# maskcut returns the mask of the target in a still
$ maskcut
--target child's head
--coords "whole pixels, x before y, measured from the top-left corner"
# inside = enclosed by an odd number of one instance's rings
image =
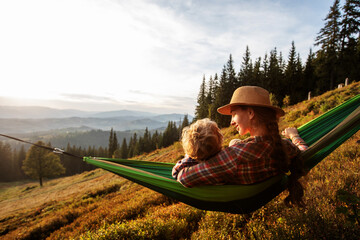
[[[185,152],[188,156],[192,158],[200,161],[205,160],[214,155],[220,151],[222,146],[223,136],[220,131],[216,123],[207,118],[197,121],[189,126],[183,129],[182,134],[182,144]]]

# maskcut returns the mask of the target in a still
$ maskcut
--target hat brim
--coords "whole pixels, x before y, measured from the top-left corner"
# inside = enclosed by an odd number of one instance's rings
[[[217,110],[220,114],[225,115],[232,115],[231,110],[232,107],[235,106],[252,106],[265,107],[270,108],[276,111],[276,113],[277,117],[281,117],[285,115],[285,113],[281,108],[273,106],[257,104],[247,104],[235,103],[231,103],[233,104],[228,104],[218,108]]]

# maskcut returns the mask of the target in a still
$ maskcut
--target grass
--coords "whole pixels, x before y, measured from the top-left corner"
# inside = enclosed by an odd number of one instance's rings
[[[174,200],[100,169],[69,177],[45,181],[44,188],[39,188],[37,182],[0,183],[0,239],[357,239],[360,234],[360,227],[357,221],[351,221],[353,211],[360,208],[359,204],[356,200],[360,195],[359,178],[360,170],[360,133],[357,133],[309,172],[307,176],[301,179],[306,188],[305,197],[306,208],[295,207],[289,208],[283,203],[286,193],[281,194],[264,206],[251,214],[244,215],[200,210]],[[360,92],[359,84],[355,83],[345,88],[336,90],[285,109],[288,114],[281,122],[281,126],[299,126],[332,107]],[[175,162],[183,156],[181,145],[176,143],[172,146],[136,157],[136,159],[152,161]],[[226,145],[237,131],[230,127],[223,130]],[[343,197],[349,195],[355,200],[351,202]]]

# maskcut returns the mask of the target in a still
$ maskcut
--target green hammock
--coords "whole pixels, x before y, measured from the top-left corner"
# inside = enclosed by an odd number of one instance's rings
[[[114,173],[165,195],[200,209],[240,214],[245,213],[249,213],[263,206],[272,199],[286,189],[287,175],[282,175],[276,176],[260,183],[248,185],[201,186],[192,188],[185,188],[178,182],[172,178],[171,171],[174,164],[170,163],[154,162],[133,160],[102,158],[84,157],[86,162]],[[309,170],[360,129],[360,95],[357,96],[298,128],[300,135],[309,145],[309,149],[302,153],[305,163],[306,168]]]

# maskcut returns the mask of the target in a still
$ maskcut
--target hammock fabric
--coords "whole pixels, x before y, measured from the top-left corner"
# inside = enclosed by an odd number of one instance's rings
[[[84,157],[86,162],[114,173],[165,195],[200,209],[225,212],[238,214],[249,213],[263,206],[279,194],[286,189],[287,175],[282,175],[276,176],[260,183],[248,185],[201,186],[192,188],[185,188],[178,182],[172,178],[171,171],[174,164],[170,163],[154,162],[133,160],[102,158]],[[306,168],[309,170],[360,129],[360,94],[346,102],[318,117],[298,128],[300,136],[308,143],[309,149],[302,153]]]

